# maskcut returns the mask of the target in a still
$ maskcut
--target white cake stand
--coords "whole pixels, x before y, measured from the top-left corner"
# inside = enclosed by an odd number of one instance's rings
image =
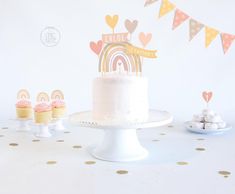
[[[104,138],[101,144],[90,152],[96,158],[107,161],[122,162],[139,160],[144,158],[148,155],[148,151],[141,145],[138,139],[136,130],[139,128],[144,128],[157,127],[161,126],[166,125],[172,122],[173,118],[167,111],[149,110],[149,117],[147,121],[140,123],[122,123],[122,124],[103,122],[97,122],[92,119],[92,113],[91,111],[76,113],[71,115],[69,120],[73,124],[79,126],[91,128],[103,129],[105,133]]]

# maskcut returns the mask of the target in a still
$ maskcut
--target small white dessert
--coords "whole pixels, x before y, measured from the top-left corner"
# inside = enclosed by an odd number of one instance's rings
[[[218,123],[218,128],[221,128],[219,129],[224,128],[226,127],[226,123],[225,122],[222,122]]]
[[[205,109],[202,111],[202,115],[205,116],[213,116],[215,114],[214,111],[213,111],[209,109]]]
[[[199,129],[203,129],[204,125],[203,123],[199,122],[191,121],[193,122],[190,122],[191,127],[194,128]]]
[[[191,126],[196,129],[222,129],[226,127],[226,124],[222,119],[220,115],[209,109],[204,109],[202,112],[202,114],[199,114],[193,115],[193,118],[191,122],[190,123]]]
[[[115,122],[145,122],[148,118],[149,105],[148,104],[148,82],[146,78],[137,76],[125,75],[107,75],[94,79],[93,84],[93,107],[92,111],[94,120],[100,121]]]
[[[196,122],[204,122],[204,116],[200,114],[195,114],[197,115],[193,115],[193,119],[192,120]]]
[[[205,123],[205,129],[218,129],[218,125],[215,123]]]

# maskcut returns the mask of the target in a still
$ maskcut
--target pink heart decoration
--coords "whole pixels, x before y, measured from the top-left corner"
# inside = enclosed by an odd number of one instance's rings
[[[125,19],[125,26],[128,32],[132,34],[135,30],[137,26],[138,22],[137,20],[130,21],[128,18],[126,21]]]
[[[91,43],[90,41],[90,47],[92,51],[98,55],[99,55],[102,49],[103,44],[102,40],[100,40],[96,43],[92,41]]]
[[[208,103],[211,99],[213,95],[213,92],[209,91],[210,92],[204,91],[202,94],[204,100]]]
[[[152,37],[152,34],[150,33],[144,34],[146,33],[141,32],[139,35],[139,39],[143,46],[144,47],[149,43]]]

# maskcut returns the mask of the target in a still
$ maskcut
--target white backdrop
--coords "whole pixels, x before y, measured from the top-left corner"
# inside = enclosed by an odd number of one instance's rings
[[[144,9],[142,0],[48,0],[0,0],[0,63],[1,69],[0,84],[1,94],[0,119],[2,120],[14,117],[15,111],[16,92],[21,88],[27,88],[30,92],[34,102],[37,93],[41,91],[50,92],[54,89],[60,89],[64,91],[69,113],[91,109],[91,80],[99,75],[97,71],[98,65],[98,59],[89,47],[89,41],[101,39],[101,33],[109,33],[110,29],[105,23],[104,17],[108,14],[118,14],[120,18],[116,30],[121,32],[125,30],[123,23],[125,19],[136,19],[140,22],[133,37],[138,44],[138,32],[152,32],[153,36],[151,43],[147,45],[149,49],[157,49],[159,58],[155,60],[149,59],[144,60],[143,74],[149,78],[149,88],[150,104],[152,108],[167,110],[173,114],[176,120],[181,121],[190,119],[193,113],[198,112],[205,106],[200,94],[204,90],[212,90],[215,94],[210,106],[222,115],[227,121],[232,122],[235,111],[235,94],[233,86],[235,82],[235,46],[233,45],[225,56],[222,51],[219,35],[207,50],[204,46],[204,29],[189,43],[188,39],[188,21],[174,31],[171,31],[173,12],[157,20],[160,1]],[[194,18],[210,26],[229,33],[235,33],[235,27],[234,22],[235,14],[234,10],[235,2],[230,0],[187,0],[172,0],[177,6]],[[40,40],[40,35],[43,29],[48,26],[56,27],[61,32],[61,38],[59,44],[53,47],[45,47]]]

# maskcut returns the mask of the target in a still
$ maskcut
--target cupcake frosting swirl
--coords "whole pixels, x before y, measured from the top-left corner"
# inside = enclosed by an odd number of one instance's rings
[[[27,100],[20,100],[16,103],[16,107],[19,108],[31,108],[31,102]]]
[[[65,107],[65,102],[61,100],[56,100],[52,102],[51,105],[53,108],[58,108]]]
[[[34,108],[35,112],[42,112],[51,111],[51,105],[50,105],[46,103],[41,103],[37,104]]]

